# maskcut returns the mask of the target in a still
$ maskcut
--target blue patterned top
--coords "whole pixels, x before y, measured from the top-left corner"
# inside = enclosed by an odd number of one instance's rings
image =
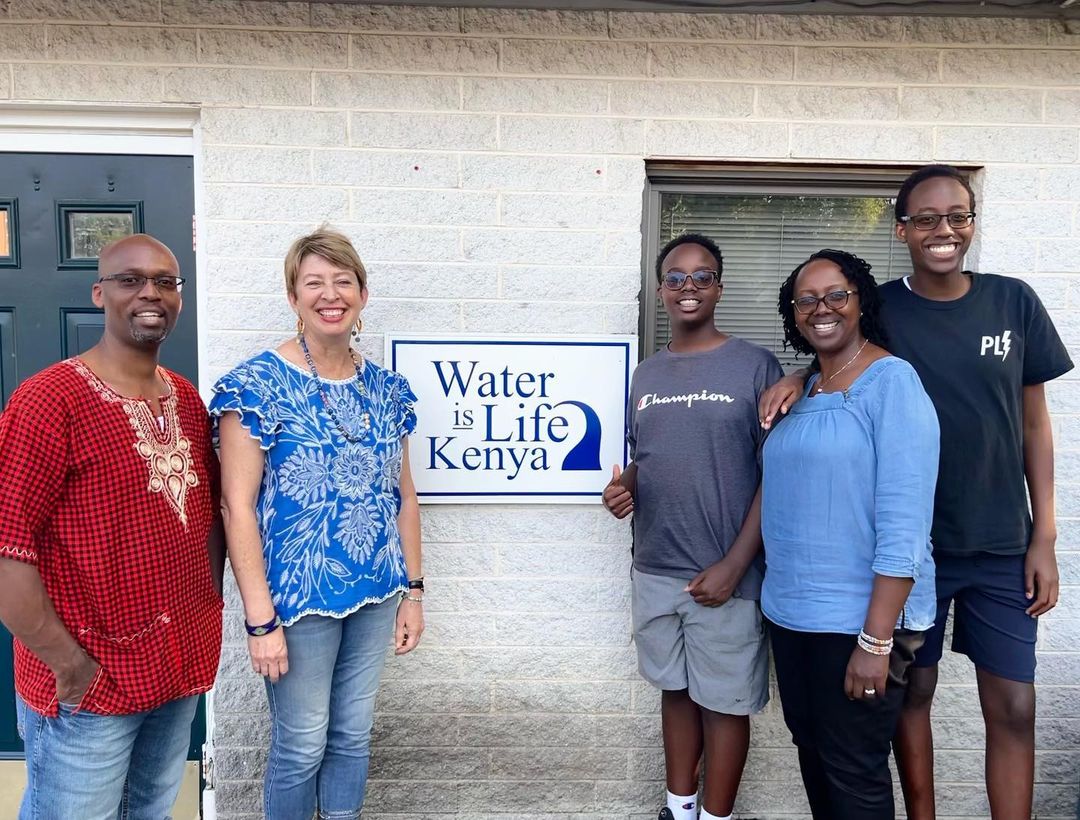
[[[415,429],[414,394],[403,376],[365,360],[361,376],[343,380],[321,380],[338,417],[353,438],[363,429],[365,412],[371,426],[357,443],[347,441],[329,417],[312,373],[268,350],[241,364],[216,382],[209,410],[217,426],[223,413],[234,412],[267,454],[257,509],[270,590],[275,609],[287,626],[307,613],[342,617],[369,603],[379,602],[408,587],[397,522],[401,501],[399,485],[403,453],[402,439]]]

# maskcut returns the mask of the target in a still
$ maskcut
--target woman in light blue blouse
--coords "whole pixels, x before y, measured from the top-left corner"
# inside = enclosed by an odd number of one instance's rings
[[[888,353],[878,317],[879,300],[869,264],[843,251],[822,250],[797,268],[780,289],[779,305],[787,344],[800,353],[816,354],[821,370],[808,381],[805,395],[764,444],[762,526],[767,565],[760,604],[767,615],[784,715],[799,753],[800,766],[813,816],[818,820],[887,820],[895,816],[888,755],[903,699],[908,668],[936,609],[930,535],[940,436],[935,411],[912,367]]]
[[[223,502],[230,559],[242,598],[252,668],[265,678],[271,714],[271,744],[264,785],[264,812],[267,820],[296,820],[313,817],[359,818],[364,796],[376,689],[391,640],[398,655],[414,649],[424,628],[419,509],[409,469],[407,437],[415,428],[414,395],[403,377],[363,359],[351,346],[351,335],[362,327],[360,316],[368,297],[365,268],[347,237],[323,228],[294,242],[284,261],[287,297],[297,316],[297,336],[242,363],[216,383],[210,410],[219,427]]]

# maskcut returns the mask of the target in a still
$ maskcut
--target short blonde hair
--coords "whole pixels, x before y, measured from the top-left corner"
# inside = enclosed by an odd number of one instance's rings
[[[295,295],[300,266],[305,257],[312,254],[319,256],[341,269],[350,271],[355,274],[362,289],[366,288],[367,272],[355,248],[346,235],[323,225],[310,234],[301,237],[294,241],[287,252],[284,262],[284,277],[288,294]]]

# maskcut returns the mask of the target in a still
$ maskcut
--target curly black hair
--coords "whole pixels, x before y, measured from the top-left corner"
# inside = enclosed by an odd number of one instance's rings
[[[696,244],[706,249],[716,260],[717,279],[721,280],[723,269],[722,253],[714,240],[704,235],[697,233],[684,233],[673,238],[662,247],[655,262],[655,271],[658,283],[663,280],[662,264],[667,255],[678,246],[685,244]]]
[[[871,265],[864,260],[848,252],[831,249],[821,249],[796,267],[781,286],[778,299],[778,311],[783,321],[785,348],[793,348],[798,354],[815,355],[815,350],[797,329],[793,299],[798,274],[811,262],[818,259],[826,259],[837,265],[848,282],[854,285],[858,294],[861,313],[859,325],[863,336],[872,343],[883,348],[887,346],[887,338],[879,316],[881,303],[877,284],[871,272]]]
[[[976,198],[973,190],[966,176],[953,166],[941,164],[932,164],[921,167],[910,174],[903,182],[896,197],[894,209],[896,221],[900,221],[902,217],[908,216],[908,201],[912,192],[917,185],[929,179],[941,177],[953,179],[965,189],[970,199],[970,210],[976,211]]]

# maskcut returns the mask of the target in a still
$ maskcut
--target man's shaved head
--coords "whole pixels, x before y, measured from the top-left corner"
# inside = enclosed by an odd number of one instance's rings
[[[166,245],[148,234],[134,234],[112,241],[101,249],[98,259],[98,267],[99,275],[104,276],[119,272],[127,269],[134,251],[146,249],[153,249],[160,265],[164,260],[160,257],[164,256],[171,260],[172,270],[163,270],[159,272],[179,275],[179,264],[174,254]]]

